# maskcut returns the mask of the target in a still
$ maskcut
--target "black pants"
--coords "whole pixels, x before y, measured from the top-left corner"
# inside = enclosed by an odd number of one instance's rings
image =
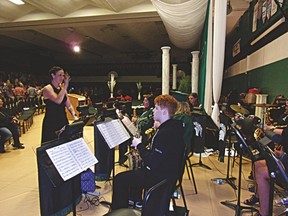
[[[112,210],[113,210],[121,208],[126,208],[128,207],[128,203],[129,197],[134,201],[141,201],[142,199],[142,191],[144,188],[148,188],[152,186],[157,183],[157,181],[150,173],[147,169],[143,168],[140,169],[122,172],[115,176],[113,183],[112,208],[111,206]]]
[[[20,145],[20,141],[19,139],[20,133],[18,124],[14,123],[9,123],[11,124],[7,124],[5,127],[9,129],[11,131],[13,138],[15,146],[16,145]]]

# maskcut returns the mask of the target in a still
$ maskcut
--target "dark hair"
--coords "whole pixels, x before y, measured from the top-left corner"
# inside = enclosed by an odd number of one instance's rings
[[[154,98],[155,99],[153,95],[148,96],[146,97],[149,102],[149,106],[150,108],[155,106],[154,102]]]
[[[52,74],[54,74],[55,75],[58,71],[63,70],[61,67],[57,66],[53,66],[49,71],[49,73],[51,80],[53,79]]]
[[[198,94],[194,92],[189,95],[195,97],[193,98],[198,98]]]

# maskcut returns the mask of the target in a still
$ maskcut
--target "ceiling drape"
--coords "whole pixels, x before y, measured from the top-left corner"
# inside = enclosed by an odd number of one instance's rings
[[[213,42],[214,40],[213,47],[213,91],[214,107],[211,116],[215,124],[219,127],[220,125],[220,113],[218,104],[221,94],[222,82],[223,76],[224,60],[225,44],[226,22],[227,0],[215,0],[214,15],[214,23]]]
[[[195,45],[198,45],[202,32],[207,8],[207,4],[208,0],[196,0],[176,1],[176,3],[170,3],[173,1],[165,0],[150,0],[156,9],[163,22],[168,33],[170,39],[173,44],[177,47],[183,49],[189,49],[195,47]]]

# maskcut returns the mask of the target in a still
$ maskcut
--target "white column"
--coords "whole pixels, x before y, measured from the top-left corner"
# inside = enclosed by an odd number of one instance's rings
[[[267,102],[267,100],[268,94],[256,94],[256,101],[255,116],[259,117],[261,120],[261,122],[264,126],[265,122],[265,118],[266,108],[265,106],[260,106],[266,104]],[[258,107],[257,105],[258,103]]]
[[[175,90],[177,89],[177,64],[172,64],[173,70],[173,76],[172,79],[173,77],[172,89]]]
[[[191,52],[192,56],[191,69],[191,93],[193,92],[198,93],[198,87],[199,71],[199,51],[195,51]]]
[[[170,47],[166,46],[162,47],[161,46],[162,52],[162,94],[169,94],[169,80],[170,62],[170,54],[169,56]]]

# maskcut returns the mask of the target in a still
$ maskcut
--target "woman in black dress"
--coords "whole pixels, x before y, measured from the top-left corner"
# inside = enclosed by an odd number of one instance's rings
[[[68,74],[65,74],[63,69],[57,66],[53,66],[49,71],[50,76],[51,80],[51,83],[47,85],[43,88],[43,93],[44,101],[46,105],[46,111],[42,127],[42,144],[48,141],[54,140],[58,138],[55,132],[59,130],[64,126],[68,124],[68,120],[66,116],[65,107],[66,106],[71,114],[74,118],[76,120],[75,112],[67,96],[67,89],[69,85],[70,77]]]
[[[61,67],[54,66],[49,71],[51,79],[51,83],[45,86],[43,89],[44,102],[46,103],[46,113],[43,121],[42,130],[42,146],[48,145],[50,143],[54,143],[57,136],[55,132],[59,130],[64,126],[68,124],[68,120],[66,116],[65,107],[66,106],[76,121],[75,112],[67,96],[67,90],[70,79],[69,75],[64,73],[64,71]],[[49,177],[45,169],[41,164],[41,157],[37,154],[39,181],[40,205],[41,215],[45,216],[51,215],[56,216],[66,216],[73,208],[73,203],[77,204],[81,199],[81,192],[80,175],[78,175],[56,186],[55,186],[53,181]]]

